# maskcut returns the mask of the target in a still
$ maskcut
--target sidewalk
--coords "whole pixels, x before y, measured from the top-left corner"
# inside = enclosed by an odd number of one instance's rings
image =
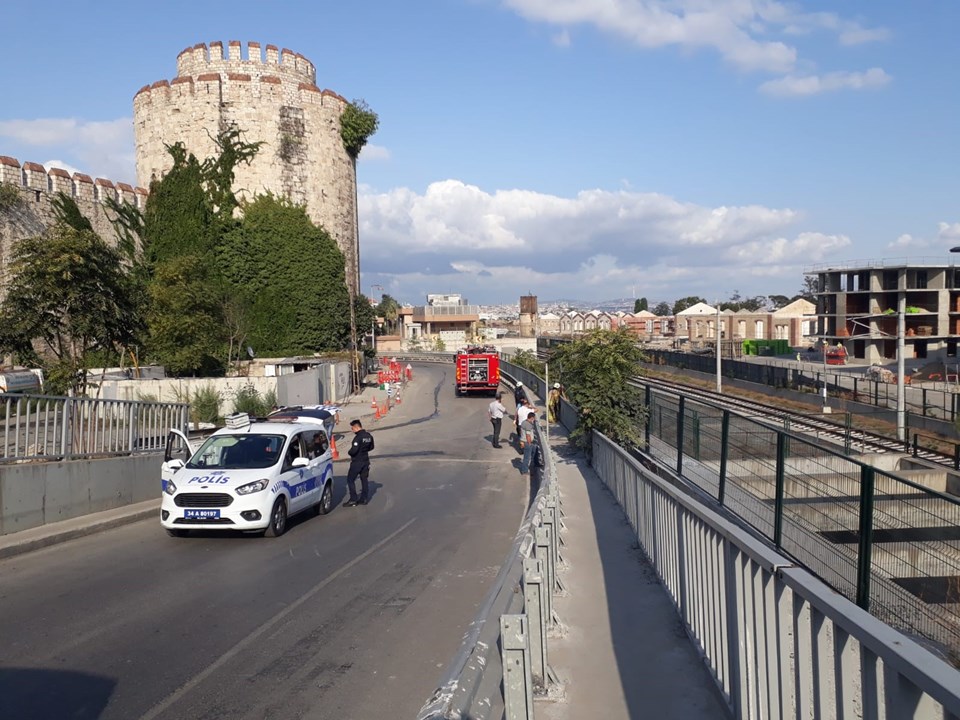
[[[636,546],[636,540],[622,510],[580,453],[568,443],[566,431],[557,424],[550,425],[550,446],[557,469],[564,521],[559,577],[566,592],[554,600],[554,609],[564,629],[563,636],[548,643],[548,661],[564,686],[564,699],[536,703],[537,720],[557,720],[655,718],[662,720],[729,719],[730,715],[718,689],[684,630],[679,615],[655,573]]]

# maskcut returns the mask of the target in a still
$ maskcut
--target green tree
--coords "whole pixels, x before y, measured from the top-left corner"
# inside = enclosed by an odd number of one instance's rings
[[[555,371],[561,377],[569,398],[582,411],[577,426],[570,439],[589,453],[592,429],[598,429],[617,443],[628,446],[641,443],[641,429],[647,413],[639,390],[627,381],[641,373],[639,363],[645,359],[632,334],[625,327],[618,330],[595,330],[559,347],[550,358],[551,378]]]
[[[673,305],[672,314],[675,315],[690,307],[699,303],[703,303],[707,302],[703,298],[696,296],[689,296],[676,300]]]
[[[133,305],[130,282],[124,270],[120,253],[110,247],[90,229],[79,229],[60,222],[44,236],[21,240],[14,246],[7,294],[0,306],[0,349],[16,354],[21,362],[40,365],[46,369],[51,392],[70,391],[81,394],[86,392],[86,371],[89,356],[97,351],[116,351],[134,342]]]
[[[375,134],[379,125],[379,117],[364,100],[358,99],[347,105],[342,113],[340,118],[341,126],[340,134],[346,151],[352,159],[356,160],[369,138]]]
[[[244,295],[251,306],[250,339],[258,353],[294,353],[344,349],[349,341],[350,298],[345,283],[344,259],[334,240],[323,230],[312,223],[303,208],[271,195],[264,195],[245,205],[242,219],[236,227],[224,236],[218,255],[218,264],[227,280],[237,293]]]
[[[793,300],[789,297],[784,295],[774,294],[767,296],[775,309],[779,309],[789,304]]]
[[[383,294],[380,302],[375,308],[376,314],[384,319],[384,332],[388,334],[394,334],[397,330],[397,326],[399,315],[399,304],[393,297],[388,294]]]
[[[803,298],[811,302],[815,302],[820,291],[819,286],[819,280],[817,276],[809,275],[804,275],[803,284],[799,292],[794,298],[795,299]]]
[[[223,364],[219,356],[225,340],[225,324],[222,317],[222,305],[212,281],[212,274],[207,263],[199,255],[186,255],[169,259],[156,266],[154,278],[149,288],[150,305],[147,315],[149,331],[148,340],[151,360],[163,364],[168,372],[174,375],[198,375],[222,373]]]
[[[666,301],[661,301],[654,307],[653,312],[656,315],[662,317],[668,316],[672,314],[670,305]]]
[[[528,370],[541,377],[544,377],[544,362],[539,359],[534,351],[530,350],[520,350],[510,358],[510,362],[518,366]]]
[[[648,303],[647,298],[643,297],[635,300],[634,307],[634,313],[637,313],[648,310]]]

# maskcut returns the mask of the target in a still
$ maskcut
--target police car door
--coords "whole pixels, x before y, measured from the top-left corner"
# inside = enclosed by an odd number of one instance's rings
[[[289,515],[296,513],[308,506],[312,496],[310,492],[311,482],[311,475],[301,432],[291,438],[283,459],[281,470],[280,480],[286,484],[290,495],[290,502]]]
[[[171,428],[168,434],[165,447],[164,461],[161,470],[161,477],[164,488],[166,482],[172,479],[176,472],[183,468],[192,456],[196,449],[183,432]]]

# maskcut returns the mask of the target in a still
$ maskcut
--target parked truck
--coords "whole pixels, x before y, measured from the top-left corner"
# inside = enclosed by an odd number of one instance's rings
[[[455,387],[457,395],[472,393],[486,393],[492,395],[496,393],[500,383],[500,369],[499,356],[495,348],[484,346],[471,346],[457,352],[456,357],[456,372]]]

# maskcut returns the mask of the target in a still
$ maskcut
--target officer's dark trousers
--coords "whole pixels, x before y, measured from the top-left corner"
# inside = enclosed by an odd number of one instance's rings
[[[369,497],[369,490],[368,479],[370,466],[369,462],[359,463],[350,462],[347,479],[349,491],[349,496],[351,501],[363,500],[366,501]],[[358,497],[355,484],[358,476],[361,482],[361,495]]]
[[[500,445],[500,437],[502,422],[502,418],[491,418],[491,422],[493,430],[492,446],[497,447]]]

